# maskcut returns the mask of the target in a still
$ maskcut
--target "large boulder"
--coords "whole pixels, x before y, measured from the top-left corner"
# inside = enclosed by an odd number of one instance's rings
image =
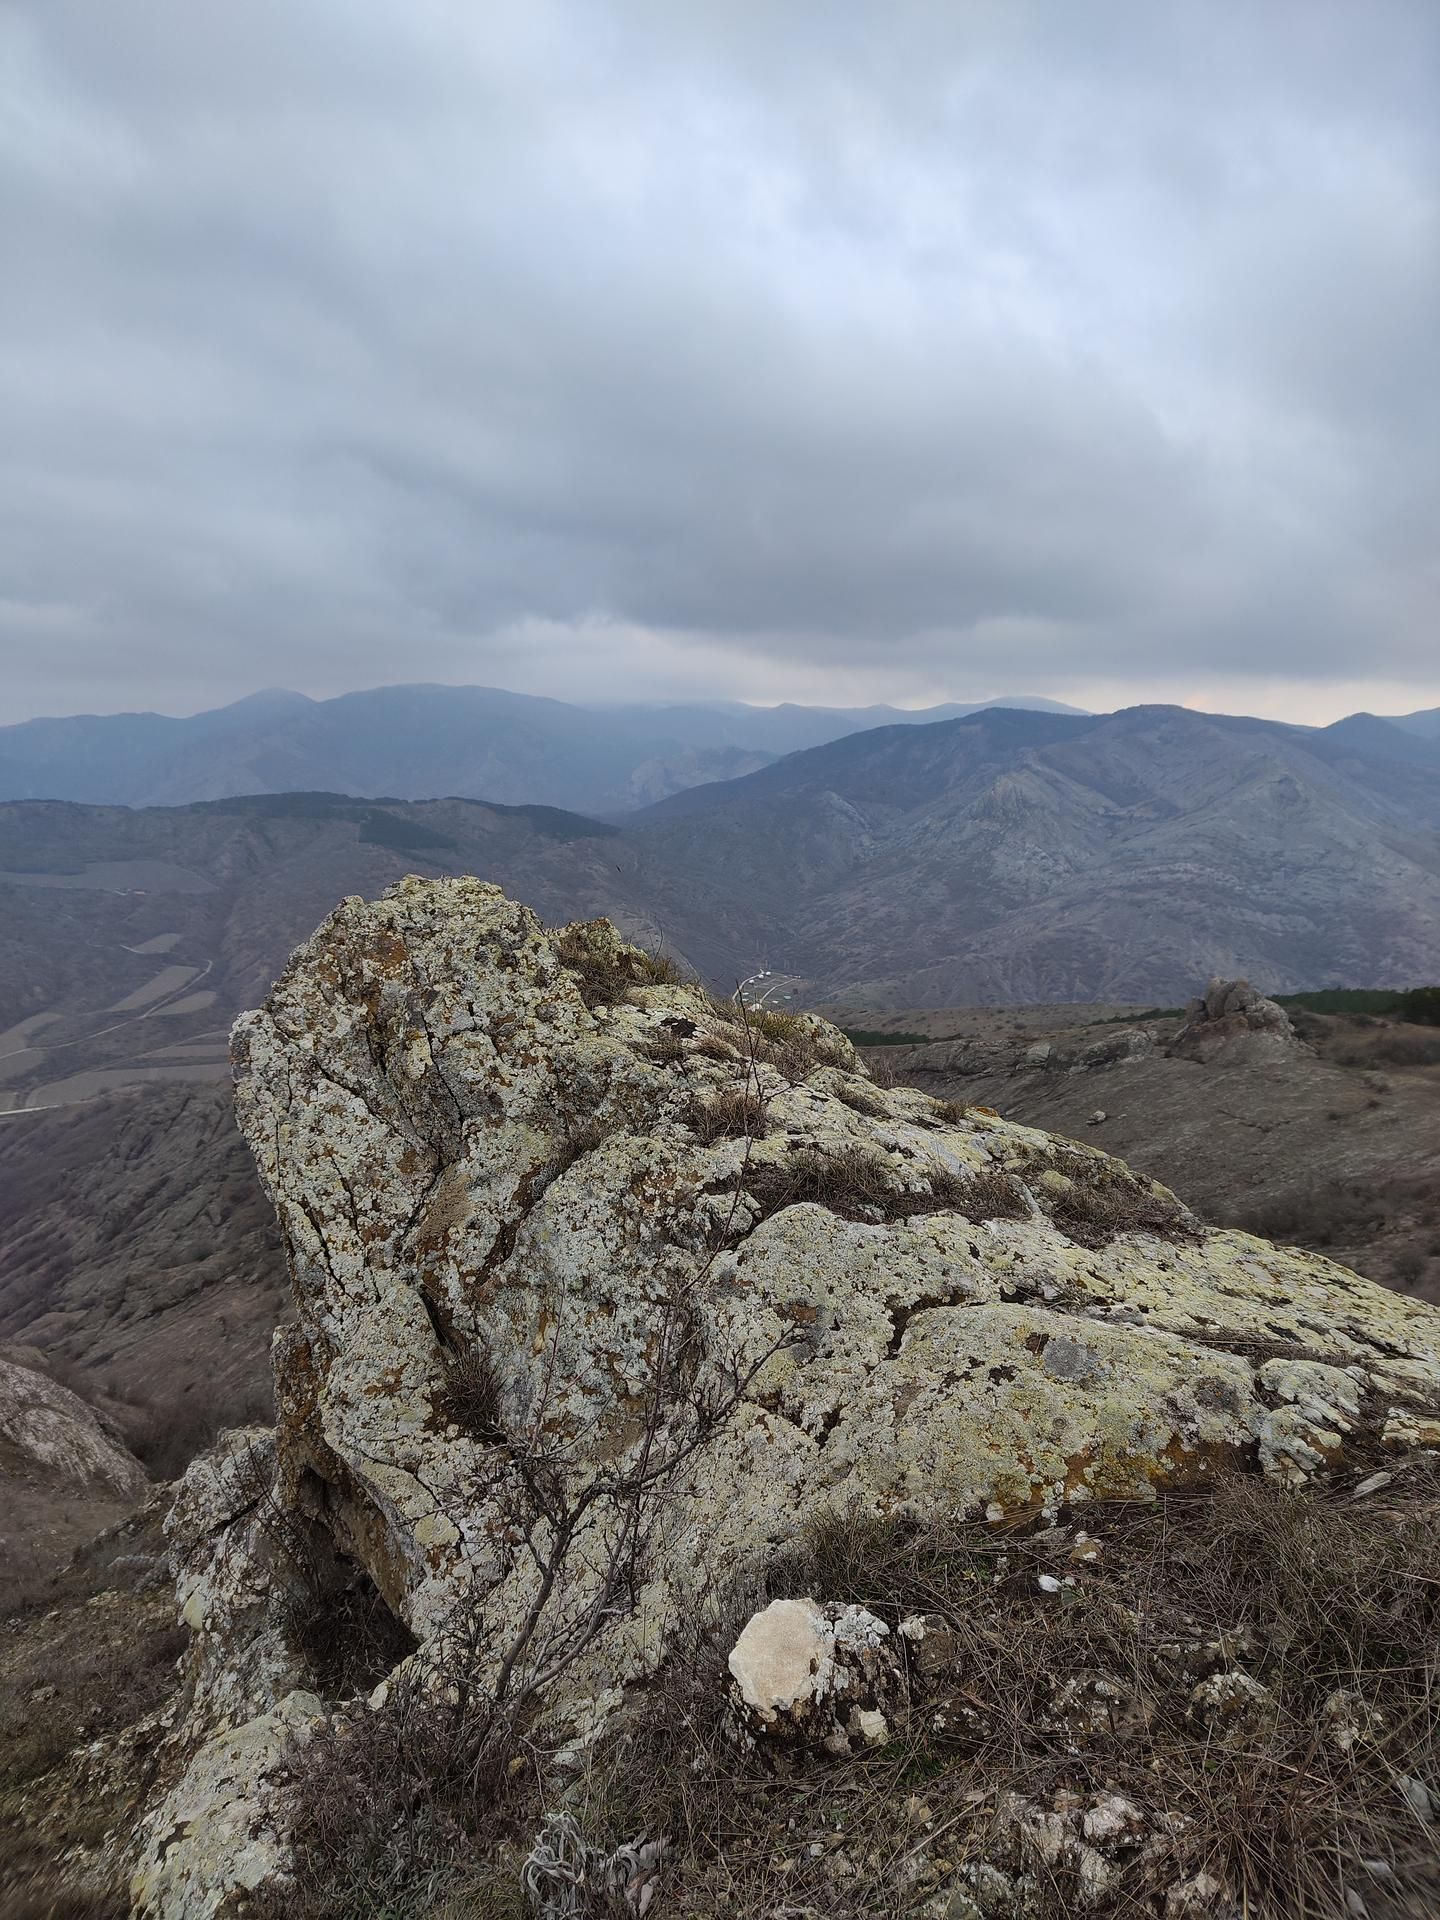
[[[1234,1459],[1297,1482],[1326,1471],[1357,1435],[1371,1448],[1424,1431],[1440,1407],[1440,1315],[1319,1258],[1199,1224],[1167,1191],[1091,1148],[870,1081],[844,1037],[818,1020],[718,1004],[597,922],[552,933],[492,885],[408,879],[375,904],[348,899],[294,958],[263,1010],[241,1017],[233,1039],[239,1116],[284,1231],[298,1318],[275,1345],[278,1426],[273,1467],[250,1441],[192,1472],[176,1535],[187,1613],[203,1644],[187,1737],[201,1769],[150,1822],[169,1864],[142,1861],[137,1911],[174,1920],[225,1912],[241,1876],[214,1866],[214,1822],[196,1816],[246,1714],[266,1752],[288,1702],[327,1688],[284,1625],[301,1566],[352,1569],[393,1614],[416,1665],[452,1676],[457,1662],[507,1698],[528,1687],[552,1738],[578,1752],[683,1635],[724,1607],[809,1520],[839,1508],[936,1520],[963,1514],[1009,1523],[1109,1496],[1142,1498]],[[273,1795],[255,1817],[274,1833]]]
[[[1171,1052],[1204,1061],[1220,1058],[1233,1062],[1279,1051],[1298,1044],[1289,1016],[1278,1003],[1262,995],[1245,979],[1227,980],[1212,976],[1203,993],[1190,1001],[1185,1010],[1185,1023],[1171,1043]]]

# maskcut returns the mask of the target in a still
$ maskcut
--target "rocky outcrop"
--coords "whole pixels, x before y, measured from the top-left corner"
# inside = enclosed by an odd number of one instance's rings
[[[1262,995],[1245,980],[1224,980],[1212,976],[1203,994],[1189,1001],[1185,1010],[1185,1023],[1171,1044],[1171,1052],[1204,1061],[1214,1058],[1223,1051],[1232,1059],[1297,1043],[1289,1017],[1281,1006]]]
[[[273,1781],[283,1730],[331,1688],[285,1623],[298,1580],[321,1606],[332,1581],[366,1581],[393,1615],[414,1671],[467,1674],[506,1699],[523,1690],[552,1740],[578,1756],[623,1699],[810,1520],[841,1506],[869,1514],[1015,1521],[1199,1477],[1223,1458],[1298,1482],[1327,1470],[1355,1435],[1381,1446],[1389,1422],[1431,1419],[1440,1405],[1440,1317],[1318,1258],[1202,1226],[1165,1190],[1091,1148],[869,1080],[842,1035],[817,1020],[720,1005],[595,922],[551,933],[494,886],[408,879],[375,904],[348,899],[295,957],[262,1011],[242,1017],[233,1038],[239,1116],[285,1236],[298,1320],[275,1344],[278,1427],[272,1463],[259,1436],[239,1437],[188,1474],[173,1529],[186,1618],[200,1638],[187,1775],[151,1818],[136,1911],[173,1920],[230,1912],[241,1882],[232,1847],[236,1752],[258,1781]],[[271,1836],[276,1815],[267,1785],[253,1827]]]
[[[45,1372],[42,1356],[27,1347],[0,1347],[0,1470],[28,1483],[47,1487],[62,1495],[102,1495],[126,1502],[139,1499],[147,1483],[143,1468],[84,1401]]]

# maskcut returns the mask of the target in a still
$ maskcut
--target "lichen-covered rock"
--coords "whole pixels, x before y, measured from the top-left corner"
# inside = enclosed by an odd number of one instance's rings
[[[906,1676],[903,1652],[887,1626],[862,1607],[832,1603],[821,1607],[809,1599],[776,1599],[749,1620],[728,1656],[732,1708],[737,1731],[746,1745],[815,1749],[836,1758],[888,1743],[906,1711]]]
[[[294,958],[264,1010],[241,1018],[233,1041],[239,1118],[282,1223],[298,1319],[276,1342],[277,1456],[261,1500],[231,1508],[223,1470],[200,1466],[186,1481],[196,1520],[175,1531],[187,1611],[205,1643],[193,1736],[267,1710],[298,1681],[280,1613],[288,1526],[362,1570],[433,1667],[463,1659],[488,1685],[541,1687],[550,1729],[581,1748],[624,1694],[813,1518],[831,1511],[1012,1520],[1201,1476],[1216,1459],[1248,1460],[1297,1481],[1325,1470],[1356,1436],[1418,1431],[1440,1411],[1440,1315],[1316,1257],[1201,1225],[1167,1191],[1092,1148],[868,1080],[844,1037],[811,1016],[740,1015],[625,945],[603,921],[553,934],[491,885],[409,879],[374,904],[348,899]]]
[[[282,1875],[286,1857],[283,1797],[295,1741],[304,1739],[322,1715],[318,1699],[296,1691],[285,1696],[275,1708],[213,1738],[200,1747],[178,1785],[154,1808],[141,1832],[140,1863],[130,1885],[134,1912],[157,1920],[190,1920],[198,1914],[222,1919],[244,1914],[247,1896]]]

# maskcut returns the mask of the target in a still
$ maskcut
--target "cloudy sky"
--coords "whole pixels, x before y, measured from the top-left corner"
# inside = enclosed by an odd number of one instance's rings
[[[1098,708],[1146,698],[1309,719],[1439,704],[1440,7],[1427,0],[490,0],[4,0],[0,42],[0,717],[152,705],[181,713],[275,683],[318,694],[403,679],[483,682],[574,698],[692,695],[841,702],[1046,693]]]

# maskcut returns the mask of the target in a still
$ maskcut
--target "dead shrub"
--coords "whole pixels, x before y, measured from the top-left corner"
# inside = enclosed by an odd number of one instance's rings
[[[370,1915],[427,1916],[463,1890],[475,1897],[462,1911],[500,1920],[523,1914],[517,1880],[510,1900],[503,1869],[488,1866],[477,1880],[476,1857],[492,1848],[521,1792],[507,1766],[515,1748],[490,1754],[477,1770],[449,1710],[420,1702],[415,1689],[399,1685],[383,1708],[324,1725],[293,1752],[293,1788],[289,1800],[293,1855],[291,1882],[255,1897],[252,1920],[359,1920]]]

